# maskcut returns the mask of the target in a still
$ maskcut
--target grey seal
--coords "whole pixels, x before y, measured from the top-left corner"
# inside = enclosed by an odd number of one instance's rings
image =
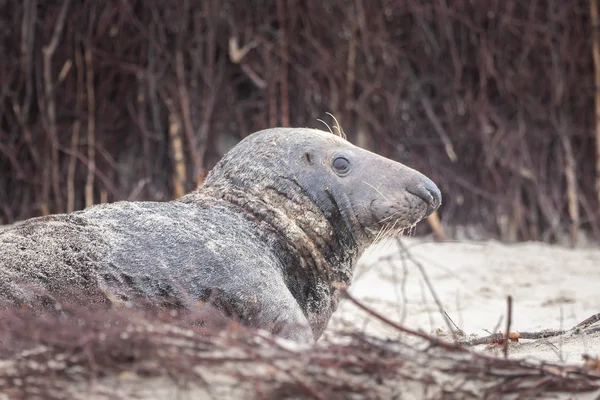
[[[126,301],[137,295],[152,301],[162,298],[176,299],[179,307],[191,308],[208,301],[244,325],[267,330],[276,335],[304,342],[314,342],[321,336],[339,301],[341,288],[350,285],[355,265],[362,253],[377,240],[412,226],[438,208],[441,202],[441,192],[430,179],[409,167],[355,146],[342,138],[319,130],[303,128],[275,128],[252,133],[229,151],[210,172],[202,186],[179,199],[167,202],[120,202],[98,205],[69,214],[60,214],[26,220],[0,231],[0,295],[11,302],[33,304],[36,297],[24,288],[33,286],[57,294],[80,290],[87,294]]]

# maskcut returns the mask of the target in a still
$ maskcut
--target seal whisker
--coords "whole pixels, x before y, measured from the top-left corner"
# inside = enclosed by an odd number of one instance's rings
[[[347,140],[347,137],[345,133],[341,127],[337,119],[332,113],[326,112],[326,114],[330,115],[334,120],[336,124],[335,126],[333,127],[338,129],[339,135],[337,135],[341,137],[345,140]]]
[[[396,234],[396,235],[400,236],[404,236],[405,232],[405,229],[407,228],[399,228]]]
[[[409,229],[408,235],[406,236],[414,236],[416,232],[416,225],[415,224],[411,225],[408,229]]]
[[[383,194],[381,191],[369,183],[365,181],[362,182],[366,184],[369,186],[379,193],[386,201],[389,201]]]
[[[400,228],[396,228],[392,231],[394,232],[391,232],[389,236],[392,237],[397,236],[402,230],[402,228],[398,227]]]
[[[317,118],[317,122],[318,121],[324,124],[328,129],[331,134],[335,135],[335,134],[332,130],[331,128],[324,120]]]
[[[384,239],[391,236],[398,222],[398,220],[396,220],[392,223],[385,224],[379,232],[374,241],[375,243],[379,243],[380,242]]]
[[[379,242],[382,238],[389,225],[390,224],[384,224],[379,230],[375,236],[373,243],[379,243]]]
[[[402,212],[399,210],[384,218],[379,221],[378,222],[378,223],[382,223],[394,217],[400,213]]]
[[[376,244],[379,237],[384,227],[381,227],[377,232],[374,237],[373,242],[375,244]]]
[[[381,231],[379,236],[377,240],[378,243],[384,240],[387,235],[390,229],[390,224],[388,224],[384,226],[384,227]]]
[[[398,224],[399,220],[397,218],[394,222],[394,223],[392,227],[392,232],[390,232],[390,237],[396,234],[397,231],[396,226]]]
[[[387,238],[392,237],[395,233],[395,229],[398,222],[398,220],[395,220],[393,224],[389,228],[385,234],[384,238]]]

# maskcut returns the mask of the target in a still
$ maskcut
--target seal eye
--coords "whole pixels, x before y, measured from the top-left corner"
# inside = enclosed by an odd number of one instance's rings
[[[338,157],[333,160],[332,164],[334,171],[340,175],[344,175],[347,174],[350,168],[350,164],[349,160],[344,157]]]

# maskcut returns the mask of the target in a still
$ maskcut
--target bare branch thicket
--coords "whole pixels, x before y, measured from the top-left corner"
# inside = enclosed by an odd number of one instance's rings
[[[600,391],[600,372],[595,355],[586,355],[580,364],[564,365],[497,357],[470,349],[395,323],[348,295],[348,299],[361,310],[382,321],[403,335],[401,340],[382,340],[359,332],[338,334],[330,341],[321,342],[313,347],[280,341],[263,332],[251,331],[227,321],[206,306],[188,312],[130,307],[103,309],[101,305],[82,307],[56,298],[55,310],[46,312],[4,307],[0,308],[0,359],[0,390],[11,398],[71,398],[147,398],[149,390],[154,396],[159,393],[190,393],[194,398],[207,391],[217,398],[249,398],[380,399],[411,395],[426,399],[460,399],[543,398],[554,395],[597,395]]]
[[[178,195],[184,191],[201,183],[205,174],[231,145],[255,130],[277,125],[318,127],[331,111],[352,141],[423,171],[441,186],[445,201],[439,215],[444,225],[480,224],[484,231],[507,240],[575,240],[580,229],[600,235],[596,181],[594,59],[593,1],[486,2],[325,0],[320,2],[258,1],[250,5],[229,2],[189,0],[173,5],[155,1],[84,1],[75,8],[67,2],[5,1],[0,18],[2,55],[0,62],[0,223],[7,223],[35,215],[82,208],[105,197],[110,201],[130,198],[164,200]],[[169,120],[181,121],[181,137],[169,133]]]

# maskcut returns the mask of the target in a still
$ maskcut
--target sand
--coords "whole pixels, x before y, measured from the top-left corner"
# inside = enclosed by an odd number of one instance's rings
[[[585,319],[600,312],[600,248],[572,249],[535,242],[508,245],[493,241],[477,242],[469,241],[436,243],[426,239],[402,238],[403,243],[412,257],[422,264],[443,307],[455,324],[466,333],[467,337],[487,335],[491,332],[504,331],[506,327],[507,295],[513,296],[512,331],[540,331],[546,329],[568,329]],[[422,275],[416,265],[404,255],[395,241],[391,240],[374,247],[360,260],[350,293],[375,310],[408,327],[443,336],[448,335],[449,329]],[[600,356],[600,334],[590,335],[566,335],[556,338],[536,340],[521,340],[510,345],[510,356],[562,363],[578,364],[582,362],[582,354]],[[363,329],[372,334],[383,337],[396,337],[397,333],[345,301],[341,303],[329,326],[329,333],[338,329]],[[481,345],[476,348],[483,351],[498,352],[498,346]]]

